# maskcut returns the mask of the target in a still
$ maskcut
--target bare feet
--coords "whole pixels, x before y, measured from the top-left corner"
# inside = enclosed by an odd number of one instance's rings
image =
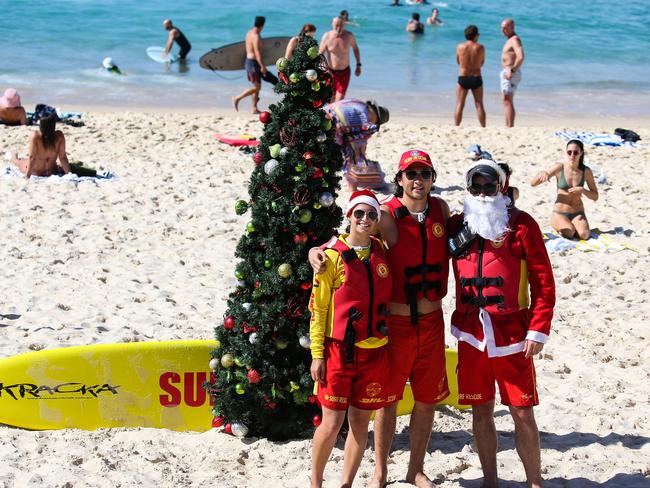
[[[414,475],[407,474],[406,478],[406,482],[413,484],[419,488],[435,488],[433,483],[423,472],[419,472]]]
[[[238,111],[238,107],[239,99],[236,97],[232,97],[232,101],[235,111]]]
[[[252,109],[252,114],[259,114],[261,113],[257,108],[253,108],[255,109]]]
[[[387,485],[387,478],[386,474],[378,474],[375,472],[373,479],[369,482],[367,486],[370,488],[385,488]]]

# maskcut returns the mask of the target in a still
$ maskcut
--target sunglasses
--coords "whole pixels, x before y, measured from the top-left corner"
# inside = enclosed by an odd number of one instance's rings
[[[372,221],[377,221],[378,219],[378,212],[374,210],[366,211],[358,209],[353,211],[353,215],[355,219],[360,220],[361,220],[365,217]]]
[[[419,171],[411,170],[405,170],[404,174],[408,180],[415,180],[418,176],[422,178],[424,180],[428,180],[432,178],[433,172],[430,170],[423,170]]]
[[[492,196],[496,195],[498,188],[497,183],[489,183],[482,185],[474,183],[467,190],[474,196],[478,196],[482,194],[488,196]]]
[[[574,156],[580,155],[580,152],[576,150],[575,151],[569,150],[567,150],[567,154],[570,156]]]

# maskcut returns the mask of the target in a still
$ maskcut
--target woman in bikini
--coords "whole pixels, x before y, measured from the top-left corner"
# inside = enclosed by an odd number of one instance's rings
[[[26,180],[33,176],[49,176],[55,174],[70,173],[70,167],[65,149],[65,138],[62,132],[55,129],[56,119],[52,116],[40,118],[39,125],[40,130],[36,130],[30,135],[28,145],[29,157],[21,159],[15,154],[12,162],[25,174]],[[61,166],[57,166],[57,158]]]
[[[598,200],[598,192],[592,171],[584,163],[584,147],[582,142],[578,140],[570,140],[566,146],[567,157],[565,162],[556,164],[546,171],[542,171],[532,179],[531,185],[536,186],[542,183],[550,181],[551,177],[555,176],[557,180],[557,195],[550,221],[551,225],[562,237],[569,238],[577,237],[581,239],[589,239],[590,229],[584,210],[582,195],[594,201]],[[588,189],[583,188],[586,182]]]

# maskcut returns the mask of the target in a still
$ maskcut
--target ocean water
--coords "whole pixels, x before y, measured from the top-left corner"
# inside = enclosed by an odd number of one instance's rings
[[[115,106],[198,107],[229,106],[231,96],[248,85],[243,71],[213,73],[198,67],[199,56],[215,47],[242,40],[255,15],[265,15],[268,20],[262,36],[295,35],[305,21],[316,24],[318,38],[330,28],[331,18],[346,7],[356,25],[349,28],[357,37],[363,64],[363,75],[352,79],[348,96],[376,99],[398,113],[446,113],[452,111],[457,73],[455,45],[464,40],[463,29],[469,24],[477,24],[486,50],[486,62],[483,70],[488,114],[501,111],[498,80],[500,53],[504,41],[499,22],[506,17],[514,18],[526,52],[523,80],[516,98],[519,112],[554,118],[558,114],[582,116],[647,116],[650,111],[650,1],[624,2],[553,0],[526,3],[519,0],[462,0],[432,1],[428,5],[389,7],[389,0],[285,0],[214,1],[56,0],[37,2],[0,0],[0,31],[4,39],[0,59],[0,90],[12,85],[20,91],[28,108],[39,102],[57,106]],[[169,17],[186,34],[193,46],[187,72],[179,72],[178,65],[164,66],[149,60],[144,51],[150,45],[164,45],[167,34],[160,22]],[[424,19],[434,6],[439,8],[443,26],[427,27],[424,35],[414,38],[403,30],[411,13],[418,11]],[[127,75],[115,76],[101,70],[101,60],[110,55]],[[269,84],[262,91],[262,104],[276,99]],[[473,116],[473,107],[466,107],[466,117]]]

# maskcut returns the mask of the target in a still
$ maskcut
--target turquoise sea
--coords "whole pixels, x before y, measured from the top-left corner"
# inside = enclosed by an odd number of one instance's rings
[[[349,95],[360,98],[373,97],[399,113],[451,113],[457,74],[454,46],[464,40],[463,31],[468,24],[477,24],[488,54],[483,73],[486,89],[488,114],[501,111],[498,95],[499,54],[504,41],[499,24],[504,17],[513,17],[525,48],[524,78],[517,96],[519,112],[548,117],[561,115],[590,116],[646,116],[650,111],[650,1],[623,2],[554,0],[537,1],[459,0],[435,1],[427,5],[390,7],[390,0],[279,0],[217,1],[51,0],[47,2],[29,2],[25,0],[0,0],[0,31],[3,41],[0,63],[0,90],[12,85],[20,91],[27,108],[41,102],[61,107],[110,106],[202,107],[229,106],[231,96],[247,85],[243,72],[212,73],[197,66],[200,55],[220,45],[242,40],[255,15],[265,15],[268,20],[262,36],[295,35],[305,21],[317,24],[317,37],[330,28],[331,18],[345,7],[357,25],[350,28],[359,40],[364,71],[361,77],[352,79]],[[150,45],[164,45],[166,34],[161,25],[163,18],[171,18],[193,43],[188,72],[180,73],[176,64],[165,72],[164,66],[149,60],[144,51]],[[411,12],[418,11],[424,17],[435,7],[439,8],[443,26],[427,28],[424,35],[415,39],[403,31]],[[100,68],[103,57],[111,56],[127,76],[110,75]],[[262,97],[263,105],[276,98],[267,84]],[[470,106],[466,116],[474,116]]]

